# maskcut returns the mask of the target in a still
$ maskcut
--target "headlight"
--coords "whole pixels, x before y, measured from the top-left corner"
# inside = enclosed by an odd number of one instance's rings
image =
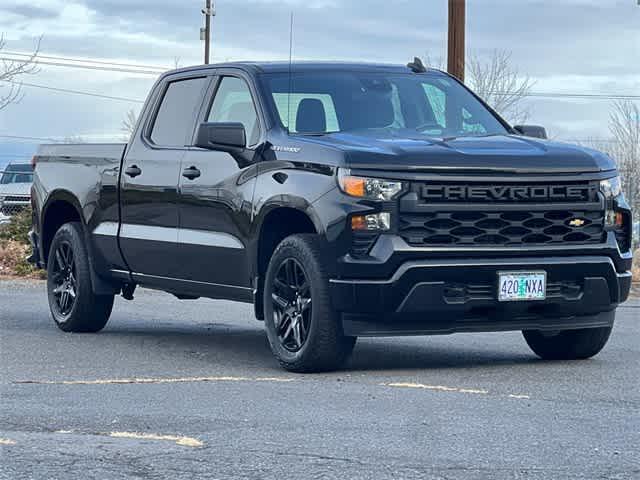
[[[614,233],[620,250],[624,252],[631,250],[632,238],[631,226],[632,224],[631,212],[624,198],[619,177],[614,177],[600,182],[600,189],[605,197],[605,226],[606,230]]]
[[[602,181],[600,183],[600,191],[604,194],[606,199],[609,200],[614,198],[622,194],[622,187],[620,178],[616,176]]]
[[[374,178],[355,176],[351,175],[349,170],[345,169],[338,169],[338,183],[342,191],[347,194],[353,196],[373,200],[378,200],[389,201],[402,190],[402,182]]]
[[[621,227],[622,225],[623,218],[621,213],[615,211],[615,200],[622,195],[622,190],[620,178],[618,176],[603,180],[600,183],[600,191],[605,195],[605,224],[609,227]]]

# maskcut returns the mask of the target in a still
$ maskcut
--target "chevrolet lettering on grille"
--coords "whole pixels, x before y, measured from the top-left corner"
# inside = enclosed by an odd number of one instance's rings
[[[538,201],[543,200],[557,202],[595,201],[597,197],[597,186],[593,185],[500,185],[495,186],[479,185],[422,185],[420,194],[423,199],[431,201],[454,201],[480,202],[484,201],[491,202],[515,202]]]

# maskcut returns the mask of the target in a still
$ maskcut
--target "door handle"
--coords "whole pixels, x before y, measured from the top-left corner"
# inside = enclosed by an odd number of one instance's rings
[[[186,178],[193,180],[201,176],[201,171],[194,166],[191,166],[191,167],[184,169],[182,175]]]
[[[133,178],[134,178],[142,173],[142,171],[138,166],[134,165],[132,165],[125,170],[125,174]]]

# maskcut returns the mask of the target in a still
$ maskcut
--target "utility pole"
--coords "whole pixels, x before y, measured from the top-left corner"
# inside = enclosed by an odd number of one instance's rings
[[[448,35],[448,72],[452,75],[464,82],[465,70],[465,21],[466,0],[449,0]]]
[[[215,12],[212,6],[212,0],[206,0],[205,7],[202,11],[202,13],[205,17],[205,24],[204,31],[201,30],[201,39],[205,41],[204,54],[204,63],[209,65],[210,61],[210,49],[211,27],[211,17],[215,16]]]

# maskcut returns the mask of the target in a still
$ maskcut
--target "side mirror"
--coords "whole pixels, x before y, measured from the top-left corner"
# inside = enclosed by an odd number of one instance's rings
[[[524,136],[543,139],[547,139],[547,133],[545,128],[541,126],[529,125],[517,125],[513,127],[519,134]]]
[[[227,122],[203,122],[198,128],[195,145],[197,147],[212,150],[231,152],[242,150],[246,147],[246,133],[243,123]]]

